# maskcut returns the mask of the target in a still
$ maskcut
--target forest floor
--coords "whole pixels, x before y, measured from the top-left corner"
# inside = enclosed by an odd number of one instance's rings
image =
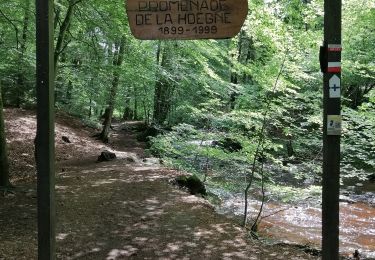
[[[128,122],[115,125],[108,145],[104,145],[90,137],[96,130],[82,126],[79,120],[58,114],[56,126],[56,219],[57,259],[243,259],[318,259],[298,247],[286,245],[273,245],[251,239],[246,231],[239,226],[233,219],[217,214],[214,209],[205,199],[191,195],[171,184],[171,180],[182,173],[163,167],[156,158],[147,158],[144,153],[145,145],[136,140],[136,130],[137,122]],[[0,194],[0,259],[37,259],[37,222],[35,169],[33,143],[36,128],[35,113],[28,111],[8,108],[5,112],[12,176],[12,180],[16,187],[15,193]],[[117,157],[114,161],[97,163],[97,156],[106,149],[116,153]],[[68,137],[71,143],[63,142],[62,136]]]

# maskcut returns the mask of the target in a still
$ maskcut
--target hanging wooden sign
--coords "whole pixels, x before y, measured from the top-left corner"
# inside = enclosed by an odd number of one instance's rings
[[[164,39],[218,39],[234,37],[240,30],[246,18],[248,10],[248,5],[247,0],[126,0],[126,9],[132,34],[137,38],[145,40]]]

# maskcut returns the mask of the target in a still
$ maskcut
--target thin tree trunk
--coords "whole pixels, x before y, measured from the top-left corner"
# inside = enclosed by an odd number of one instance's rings
[[[65,17],[59,29],[59,32],[55,48],[54,57],[54,65],[55,71],[57,71],[58,61],[60,55],[64,49],[64,45],[63,45],[66,40],[66,33],[68,32],[72,18],[73,18],[74,11],[77,4],[83,0],[70,0],[69,3],[68,9],[66,13]],[[58,15],[60,14],[60,10],[58,8]]]
[[[256,232],[258,231],[258,227],[260,223],[264,205],[265,201],[265,197],[264,182],[264,163],[262,159],[261,171],[260,169],[261,175],[261,185],[262,199],[260,208],[258,212],[258,214],[253,223],[251,229],[252,232]]]
[[[267,122],[267,118],[270,108],[271,104],[271,100],[269,96],[267,96],[266,100],[265,109],[263,115],[262,126],[259,132],[259,137],[257,147],[254,156],[252,164],[252,169],[250,175],[250,179],[245,189],[245,202],[243,219],[242,226],[246,227],[247,221],[248,198],[248,193],[253,181],[256,168],[256,164],[260,155],[261,155],[263,151],[263,147],[265,139],[265,129]],[[287,53],[286,53],[278,74],[274,85],[272,91],[272,93],[274,93],[278,85],[279,80],[284,69]]]
[[[110,130],[115,103],[119,82],[120,74],[119,70],[122,64],[124,55],[125,45],[125,38],[124,35],[121,39],[120,44],[116,46],[116,53],[113,62],[114,68],[112,84],[109,97],[108,108],[109,110],[107,114],[106,112],[106,117],[104,123],[102,131],[99,137],[103,142],[108,142],[109,130]]]
[[[5,187],[6,187],[10,186],[9,179],[9,165],[7,151],[7,147],[6,143],[4,118],[3,109],[2,95],[1,90],[1,85],[0,88],[0,186]]]
[[[145,85],[143,85],[143,90],[144,94],[142,95],[143,97],[141,101],[143,105],[144,113],[144,119],[147,126],[150,122],[150,107],[147,103],[147,100],[146,100],[148,92]]]
[[[154,123],[161,125],[165,123],[167,119],[171,109],[172,101],[171,97],[173,96],[174,88],[174,83],[170,80],[166,78],[158,70],[158,78],[155,83],[154,102]],[[158,45],[157,58],[158,65],[160,60],[160,64],[161,68],[165,70],[171,70],[172,52],[173,50],[167,46],[164,46],[161,57],[160,56],[160,50]]]
[[[130,98],[131,100],[130,93],[130,87],[127,87],[126,92],[124,99],[124,108],[123,119],[125,120],[129,120],[133,119],[133,115],[130,106]]]
[[[134,99],[134,105],[133,116],[133,120],[138,120],[138,102],[137,98],[138,96],[136,91],[136,87],[134,86],[133,85]]]
[[[23,24],[22,33],[22,38],[20,44],[19,54],[18,61],[17,84],[16,103],[16,107],[21,107],[22,103],[24,99],[25,91],[25,77],[24,72],[25,70],[23,66],[24,66],[24,57],[26,50],[27,35],[29,22],[30,18],[30,0],[26,0],[25,4],[25,8]]]
[[[241,61],[243,40],[245,31],[243,30],[242,29],[239,35],[239,38],[237,46],[237,54],[236,52],[237,58],[234,54],[232,58],[236,60],[236,62],[240,62]],[[232,89],[232,90],[229,96],[229,109],[230,111],[234,109],[235,107],[236,102],[238,94],[236,89]],[[234,67],[234,65],[232,62],[231,66],[231,70],[230,81],[233,85],[237,85],[238,83],[238,73]]]
[[[88,115],[89,119],[91,119],[92,113],[92,100],[90,97],[89,102],[89,111]]]
[[[58,24],[58,22],[60,18],[61,10],[60,6],[56,5],[54,5],[54,28],[55,32]]]

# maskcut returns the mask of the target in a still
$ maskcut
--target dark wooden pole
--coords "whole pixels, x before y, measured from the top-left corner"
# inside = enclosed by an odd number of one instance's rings
[[[335,260],[339,259],[339,200],[340,166],[340,146],[341,124],[341,90],[340,92],[341,64],[341,0],[324,0],[324,39],[322,68],[324,73],[323,80],[323,91],[324,95],[323,106],[323,177],[322,204],[322,260]]]
[[[51,260],[55,259],[55,178],[54,159],[55,155],[54,132],[54,72],[53,39],[53,0],[36,0],[36,71],[37,117],[37,133],[35,143],[35,152],[37,168],[38,225],[38,260]]]
[[[4,122],[5,120],[3,110],[2,94],[1,83],[0,85],[0,189],[2,186],[5,190],[6,189],[10,186],[9,179],[9,166],[7,150],[7,146],[5,132],[5,127]]]

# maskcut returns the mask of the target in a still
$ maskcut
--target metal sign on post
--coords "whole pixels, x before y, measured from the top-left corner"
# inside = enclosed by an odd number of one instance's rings
[[[341,82],[340,78],[336,75],[334,75],[330,78],[329,83],[329,98],[340,98],[341,96]]]
[[[323,171],[322,194],[322,260],[339,260],[339,199],[340,177],[340,141],[342,124],[341,111],[341,49],[341,12],[342,4],[341,0],[324,0],[324,44],[320,50],[320,60],[322,72],[324,73],[323,78]]]
[[[327,135],[341,135],[342,122],[342,118],[341,115],[327,115]]]
[[[246,18],[248,10],[248,4],[247,0],[126,0],[126,10],[132,34],[137,38],[145,40],[166,39],[217,39],[234,37],[240,30]]]
[[[51,260],[55,259],[55,165],[54,120],[54,75],[53,34],[53,0],[36,0],[36,84],[37,106],[37,133],[35,141],[35,153],[37,169],[37,197],[38,219],[38,260]]]

